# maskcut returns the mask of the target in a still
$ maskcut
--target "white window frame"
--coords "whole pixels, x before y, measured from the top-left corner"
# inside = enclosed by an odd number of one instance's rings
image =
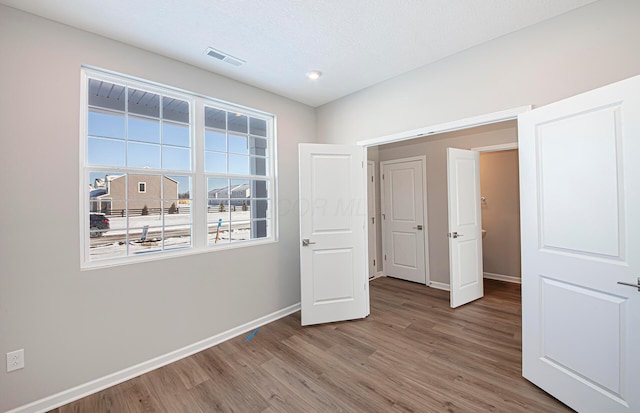
[[[139,262],[152,261],[181,256],[274,243],[278,241],[277,162],[276,155],[277,149],[276,118],[273,114],[230,103],[204,95],[134,77],[89,66],[81,66],[81,77],[79,165],[80,242],[81,248],[81,269],[85,270],[131,264]],[[120,172],[127,173],[144,173],[144,170],[128,167],[96,167],[88,165],[88,115],[88,78],[120,84],[156,93],[167,94],[186,101],[190,103],[191,145],[191,171],[162,171],[166,175],[191,175],[191,202],[192,226],[191,247],[177,250],[163,251],[90,261],[89,213],[90,200],[86,194],[90,171]],[[204,106],[211,106],[232,112],[237,112],[267,121],[267,175],[258,179],[268,180],[270,202],[268,219],[271,224],[268,237],[213,245],[208,245],[207,216],[207,204],[208,200],[206,175],[204,171]],[[231,179],[241,179],[241,176],[227,175]]]

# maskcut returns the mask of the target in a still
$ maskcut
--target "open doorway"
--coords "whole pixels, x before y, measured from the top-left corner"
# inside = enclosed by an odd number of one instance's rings
[[[427,285],[433,288],[449,290],[449,279],[450,275],[447,230],[447,195],[446,148],[451,147],[469,150],[473,149],[480,150],[490,158],[492,154],[484,147],[490,147],[494,150],[509,150],[512,155],[517,151],[517,121],[516,119],[478,126],[390,143],[368,147],[368,159],[374,159],[378,166],[382,163],[413,156],[425,156],[426,160],[427,215],[428,227],[427,239],[429,247],[426,262],[430,277]],[[508,281],[519,282],[519,243],[512,250],[516,251],[517,263],[509,262],[510,268],[517,267],[515,271],[505,271],[498,269],[484,272],[486,277]],[[378,271],[385,275],[385,251],[379,251],[377,255]],[[488,203],[482,203],[483,208],[494,205],[499,201],[496,195],[487,196]],[[383,227],[379,225],[375,228],[379,242],[385,244]],[[493,224],[495,233],[492,238],[498,238],[501,231]],[[517,153],[515,159],[515,180],[517,183]],[[382,216],[377,216],[377,222],[382,223]],[[519,226],[514,236],[519,239]],[[491,264],[487,267],[492,269],[495,265]],[[518,203],[518,193],[514,202]],[[377,210],[382,211],[380,203]],[[513,239],[513,233],[508,238]],[[507,276],[498,279],[500,275]],[[491,254],[492,260],[495,254]]]
[[[322,205],[322,207],[300,208],[300,234],[301,300],[302,326],[365,317],[370,313],[369,298],[369,283],[367,279],[367,240],[366,209],[367,177],[365,168],[367,157],[365,148],[382,144],[405,145],[409,139],[434,135],[424,143],[443,147],[433,155],[434,162],[427,161],[427,178],[436,177],[443,180],[442,188],[446,187],[446,173],[438,172],[438,168],[446,164],[446,156],[441,160],[437,154],[447,153],[446,148],[455,146],[450,141],[442,142],[445,133],[464,134],[458,139],[467,139],[466,149],[481,143],[492,144],[511,142],[516,138],[497,138],[496,130],[507,129],[517,130],[517,115],[527,111],[531,107],[523,107],[428,127],[395,135],[358,142],[357,146],[343,145],[299,144],[300,205]],[[432,275],[429,286],[444,289],[448,287],[449,268],[447,251],[439,260],[438,274],[444,282],[437,282]],[[433,274],[434,262],[432,240],[443,240],[448,248],[446,224],[439,233],[429,226],[429,270]],[[465,130],[473,127],[482,128],[479,133],[491,138],[489,142],[469,138]],[[446,212],[449,203],[444,196],[427,196],[429,204],[433,198],[438,201],[433,205]],[[440,224],[431,216],[434,209],[428,205],[428,223]],[[481,271],[475,272],[482,283],[482,269],[476,266]],[[477,226],[477,238],[481,238],[480,225]],[[430,165],[435,165],[436,169],[433,173],[429,172]],[[483,128],[493,129],[489,135]],[[384,149],[378,149],[379,155],[384,154]],[[336,212],[327,214],[327,208]],[[480,199],[475,195],[467,199]],[[508,127],[502,126],[506,120]]]
[[[482,241],[484,278],[517,283],[521,283],[520,221],[520,204],[518,150],[516,144],[506,144],[472,149],[480,152],[481,209],[483,228]]]

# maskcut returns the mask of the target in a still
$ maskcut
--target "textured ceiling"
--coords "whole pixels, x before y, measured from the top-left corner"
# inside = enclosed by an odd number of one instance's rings
[[[593,0],[180,0],[1,0],[0,3],[152,51],[261,88],[312,106],[318,106],[473,46],[561,14],[594,1]],[[210,46],[247,61],[242,67],[236,67],[204,55],[204,49]],[[314,69],[322,71],[324,75],[316,82],[309,81],[304,74]]]

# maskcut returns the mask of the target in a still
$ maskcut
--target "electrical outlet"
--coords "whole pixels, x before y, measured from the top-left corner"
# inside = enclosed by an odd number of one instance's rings
[[[20,369],[24,368],[24,349],[20,349],[6,354],[7,364],[7,372],[9,372]]]

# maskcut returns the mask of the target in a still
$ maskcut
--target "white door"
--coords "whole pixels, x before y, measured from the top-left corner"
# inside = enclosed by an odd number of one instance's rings
[[[519,115],[519,129],[522,247],[523,376],[574,409],[583,413],[640,412],[640,289],[636,287],[640,270],[640,76]]]
[[[374,278],[377,274],[377,251],[376,222],[376,192],[375,165],[374,161],[367,161],[367,196],[368,248],[368,258],[369,278]]]
[[[448,213],[450,277],[450,306],[454,308],[483,297],[483,275],[481,226],[480,185],[479,152],[452,148],[447,148]]]
[[[425,220],[424,183],[423,160],[416,160],[382,161],[382,193],[383,201],[382,214],[384,257],[384,271],[386,276],[392,277],[423,284],[427,283],[425,256],[425,239],[426,229]]]
[[[369,315],[369,304],[365,233],[366,213],[364,151],[362,147],[335,145],[301,144],[299,148],[300,226],[301,298],[302,325],[306,325],[361,318]]]

